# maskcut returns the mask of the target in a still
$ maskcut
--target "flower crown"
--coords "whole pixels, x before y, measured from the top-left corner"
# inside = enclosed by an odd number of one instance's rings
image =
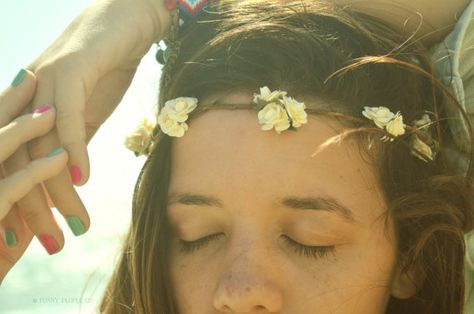
[[[384,130],[386,134],[380,139],[384,142],[393,141],[398,137],[405,134],[407,130],[411,130],[410,149],[411,154],[426,162],[434,160],[437,149],[437,143],[432,137],[428,127],[433,123],[428,114],[424,114],[421,119],[413,121],[413,126],[404,125],[403,118],[400,112],[394,113],[385,107],[370,107],[366,106],[362,112],[363,116],[374,122],[377,127]],[[286,129],[295,131],[308,121],[305,104],[287,96],[287,92],[279,90],[272,91],[266,86],[260,88],[260,94],[254,94],[253,103],[258,111],[258,122],[262,125],[261,130],[267,131],[273,129],[279,134]],[[198,99],[191,97],[178,97],[178,98],[167,101],[158,116],[157,122],[162,132],[172,137],[182,137],[188,129],[187,121],[189,114],[197,108]],[[155,144],[154,135],[156,124],[144,118],[135,131],[126,137],[125,146],[138,156],[150,154]]]

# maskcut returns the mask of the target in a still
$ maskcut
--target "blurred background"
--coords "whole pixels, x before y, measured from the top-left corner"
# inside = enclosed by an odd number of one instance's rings
[[[116,260],[122,239],[127,230],[130,219],[132,192],[138,174],[145,160],[144,156],[138,158],[123,146],[125,135],[132,131],[142,117],[153,117],[153,108],[157,98],[161,66],[153,59],[158,46],[154,45],[142,61],[132,84],[119,107],[96,134],[89,146],[89,154],[91,165],[91,178],[85,186],[76,188],[91,217],[91,228],[85,235],[75,238],[61,215],[54,210],[57,219],[64,232],[66,242],[62,251],[50,257],[35,237],[19,263],[9,273],[0,287],[0,314],[47,314],[93,313],[99,302]],[[30,63],[58,37],[66,27],[92,0],[65,1],[61,0],[0,0],[0,89],[7,87],[20,69]]]

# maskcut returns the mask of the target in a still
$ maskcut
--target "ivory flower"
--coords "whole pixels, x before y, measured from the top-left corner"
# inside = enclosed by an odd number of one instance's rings
[[[270,130],[275,127],[276,132],[280,134],[284,130],[288,129],[290,127],[290,123],[288,115],[285,109],[282,105],[275,103],[268,103],[263,109],[258,112],[259,123],[263,125],[261,129],[264,130]]]
[[[130,150],[134,152],[137,156],[144,155],[148,154],[148,152],[152,139],[153,135],[153,131],[155,127],[155,124],[146,118],[141,120],[135,131],[126,137],[125,142],[125,146]]]
[[[402,135],[405,133],[405,125],[403,122],[403,116],[399,113],[397,113],[394,118],[390,121],[388,123],[386,126],[386,129],[388,133],[395,137]]]
[[[266,86],[260,88],[260,94],[254,94],[254,100],[253,98],[254,103],[258,104],[259,105],[266,105],[267,103],[271,103],[276,101],[278,99],[282,98],[286,96],[287,92],[278,90],[273,91],[273,92]]]
[[[173,99],[166,102],[162,110],[168,114],[170,118],[178,122],[184,122],[188,119],[188,114],[194,110],[197,107],[198,99],[189,97],[178,97],[180,98]]]
[[[176,120],[174,114],[168,114],[170,113],[165,111],[165,112],[160,113],[158,117],[158,123],[160,126],[161,130],[165,133],[170,136],[177,137],[182,137],[184,134],[188,129],[188,125],[184,122],[181,123]],[[187,114],[185,120],[188,118]]]
[[[167,101],[161,111],[158,117],[157,121],[160,126],[162,131],[170,136],[177,137],[182,137],[188,129],[188,125],[184,122],[189,118],[188,114],[190,113],[197,107],[198,99],[190,97],[178,97],[178,98]]]
[[[291,118],[292,122],[292,126],[296,128],[301,126],[303,124],[307,123],[307,114],[304,109],[306,108],[305,104],[301,103],[290,97],[288,97],[284,96],[282,102],[284,105],[286,109],[288,116]]]
[[[413,121],[413,126],[420,129],[420,130],[425,129],[427,129],[432,122],[428,114],[424,114],[421,119],[420,119]]]
[[[425,143],[421,140],[419,138],[417,135],[413,135],[411,141],[410,145],[412,149],[411,152],[413,155],[426,162],[429,160],[433,160],[433,152],[430,146]]]
[[[395,116],[396,115],[387,108],[382,106],[378,107],[372,107],[364,106],[364,111],[362,111],[362,114],[367,118],[373,121],[380,128],[384,128]]]

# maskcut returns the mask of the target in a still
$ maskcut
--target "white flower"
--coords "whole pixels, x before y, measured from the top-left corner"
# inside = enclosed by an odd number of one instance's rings
[[[160,126],[162,131],[170,136],[177,137],[182,137],[188,129],[188,125],[184,122],[189,118],[188,114],[192,112],[196,108],[198,103],[198,99],[190,97],[178,97],[178,98],[167,101],[161,111],[158,117],[157,121]]]
[[[388,122],[387,126],[386,124],[386,129],[388,133],[395,137],[402,135],[405,133],[405,125],[403,122],[403,116],[398,112],[392,120]]]
[[[165,133],[170,136],[177,137],[182,137],[184,134],[188,129],[188,126],[185,122],[181,123],[175,120],[174,117],[167,112],[166,111],[159,114],[158,119],[158,123],[160,126],[161,130]],[[186,117],[185,121],[187,119],[187,115]]]
[[[423,129],[427,129],[432,122],[428,114],[424,114],[421,119],[416,120],[413,122],[413,126],[421,130]]]
[[[167,113],[170,117],[178,122],[184,122],[188,119],[188,114],[194,110],[197,107],[198,99],[189,97],[178,97],[180,98],[173,99],[166,102],[162,111]]]
[[[265,86],[260,88],[260,94],[254,94],[254,100],[253,98],[254,103],[258,104],[259,105],[265,105],[268,103],[274,102],[279,99],[283,98],[287,93],[286,91],[282,91],[278,90],[272,92],[267,86]]]
[[[307,113],[305,112],[305,108],[306,108],[304,103],[301,103],[290,97],[288,97],[284,96],[282,102],[284,105],[288,114],[292,121],[292,126],[296,128],[299,127],[303,124],[307,123]]]
[[[275,127],[276,132],[279,133],[284,130],[288,129],[290,126],[289,118],[287,113],[285,109],[282,105],[275,103],[268,103],[263,109],[258,112],[259,123],[263,125],[261,129],[264,130],[270,130]]]
[[[155,123],[154,123],[149,120],[145,118],[141,120],[135,131],[128,135],[125,140],[125,146],[130,150],[134,152],[139,156],[148,154],[148,152],[152,139],[153,135],[153,131],[155,127]]]
[[[421,140],[419,138],[417,135],[413,135],[411,141],[410,145],[412,149],[411,152],[413,155],[426,162],[429,160],[433,160],[433,152],[430,146],[425,143]]]
[[[362,113],[365,117],[373,121],[380,128],[384,128],[395,116],[396,115],[387,108],[382,106],[378,107],[370,107],[364,106],[364,110]]]

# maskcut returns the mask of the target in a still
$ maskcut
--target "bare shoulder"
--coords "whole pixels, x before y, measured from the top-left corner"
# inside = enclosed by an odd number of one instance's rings
[[[359,11],[382,19],[391,25],[406,33],[412,33],[420,27],[417,36],[425,45],[429,46],[443,39],[452,29],[464,10],[472,0],[335,0],[335,3],[352,7],[355,11]]]

